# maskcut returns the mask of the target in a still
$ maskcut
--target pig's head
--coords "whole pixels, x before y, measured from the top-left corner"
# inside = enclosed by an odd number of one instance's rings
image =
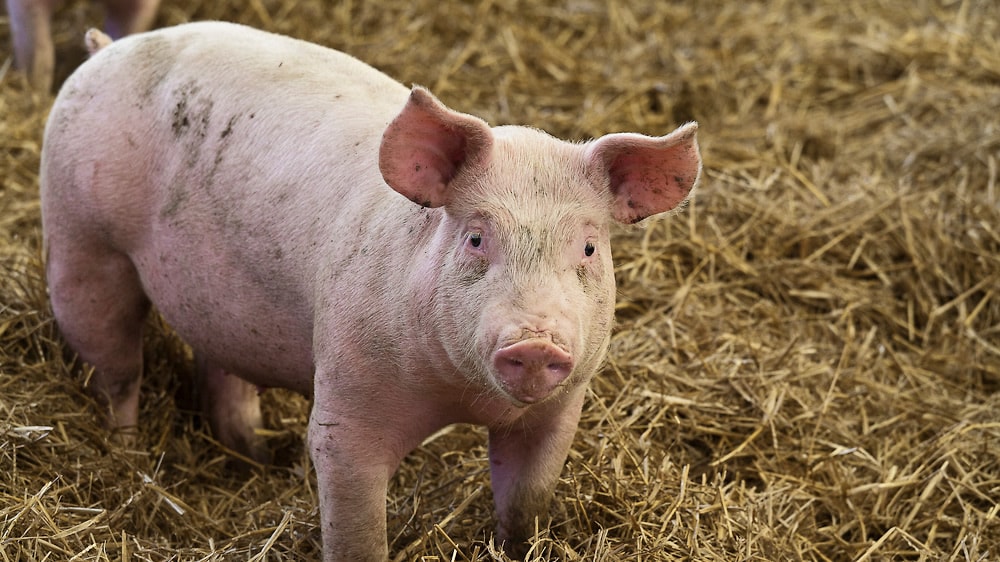
[[[384,132],[379,157],[380,171],[389,186],[418,205],[443,208],[445,213],[436,239],[432,305],[433,324],[451,361],[485,389],[498,391],[517,406],[538,403],[557,393],[557,389],[587,382],[606,355],[613,321],[615,288],[608,229],[613,221],[630,224],[674,208],[684,201],[700,176],[701,162],[695,136],[698,125],[690,123],[661,138],[628,133],[610,134],[585,144],[566,143],[535,129],[511,126],[492,129],[480,119],[448,109],[424,89],[415,86],[404,108]]]

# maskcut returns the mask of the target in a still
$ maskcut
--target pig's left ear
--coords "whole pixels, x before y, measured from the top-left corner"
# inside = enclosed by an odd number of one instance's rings
[[[383,133],[379,155],[379,167],[384,179],[389,186],[415,203],[428,207],[442,206],[451,199],[450,183],[462,168],[485,166],[489,158],[493,141],[492,130],[481,119],[449,109],[424,88],[415,85],[405,106]]]
[[[701,159],[696,139],[697,123],[689,123],[662,137],[652,137],[631,133],[620,133],[605,135],[586,146],[585,159],[589,172],[597,181],[606,182],[613,196],[612,214],[617,221],[628,224],[637,222],[652,215],[671,210],[684,201],[699,180],[701,169]]]

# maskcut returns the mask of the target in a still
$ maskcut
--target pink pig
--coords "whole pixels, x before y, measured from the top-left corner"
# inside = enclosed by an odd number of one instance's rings
[[[609,237],[611,222],[630,224],[679,206],[699,179],[701,164],[693,122],[661,138],[620,132],[583,144],[564,142],[535,129],[513,126],[491,128],[478,118],[451,110],[420,86],[409,89],[347,54],[226,22],[189,24],[124,38],[102,49],[66,81],[50,114],[42,157],[41,192],[48,275],[53,311],[67,343],[96,369],[89,388],[108,408],[111,428],[136,427],[142,359],[141,330],[151,303],[195,351],[211,429],[225,444],[259,460],[269,456],[254,430],[262,425],[255,386],[291,388],[313,398],[307,441],[317,473],[324,561],[387,560],[385,501],[388,482],[403,457],[430,434],[449,423],[468,422],[488,426],[490,467],[497,514],[497,538],[511,555],[523,555],[537,518],[544,518],[578,423],[587,384],[605,359],[612,327],[615,292]]]
[[[16,67],[27,73],[29,82],[35,90],[49,92],[52,87],[55,53],[50,30],[52,15],[60,0],[6,0],[6,5],[11,24],[11,30],[14,47]],[[107,13],[107,31],[114,38],[150,29],[160,0],[104,0]]]

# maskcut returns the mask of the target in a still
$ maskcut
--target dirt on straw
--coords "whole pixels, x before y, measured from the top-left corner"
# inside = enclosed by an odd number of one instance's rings
[[[528,124],[574,140],[622,130],[662,135],[686,120],[698,120],[706,172],[696,197],[685,211],[615,235],[619,317],[609,361],[595,382],[555,499],[552,522],[541,527],[530,560],[997,560],[1000,556],[1000,6],[993,0],[892,2],[863,0],[646,2],[637,0],[327,2],[323,0],[163,1],[158,27],[207,18],[237,21],[345,50],[403,81],[427,85],[449,105],[499,124]],[[49,310],[41,265],[37,163],[50,97],[31,95],[4,50],[0,61],[0,560],[314,560],[320,549],[314,480],[302,442],[309,404],[279,390],[264,395],[272,444],[288,462],[239,474],[227,466],[227,455],[180,400],[190,368],[189,352],[157,318],[150,319],[139,445],[127,450],[110,442],[83,387],[88,372],[65,353]],[[391,484],[388,502],[390,551],[396,560],[503,560],[490,541],[494,524],[483,431],[459,425],[412,452]],[[71,0],[55,16],[59,82],[82,58],[81,33],[101,20],[100,8]],[[0,18],[0,48],[8,50],[10,21]]]

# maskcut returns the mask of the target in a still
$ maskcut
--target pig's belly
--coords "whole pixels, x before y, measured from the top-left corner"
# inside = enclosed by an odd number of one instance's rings
[[[312,395],[313,360],[312,353],[312,312],[285,280],[287,273],[252,271],[241,256],[220,257],[219,250],[203,243],[176,247],[152,247],[132,255],[147,295],[167,322],[198,356],[259,386],[288,388],[306,395]]]

